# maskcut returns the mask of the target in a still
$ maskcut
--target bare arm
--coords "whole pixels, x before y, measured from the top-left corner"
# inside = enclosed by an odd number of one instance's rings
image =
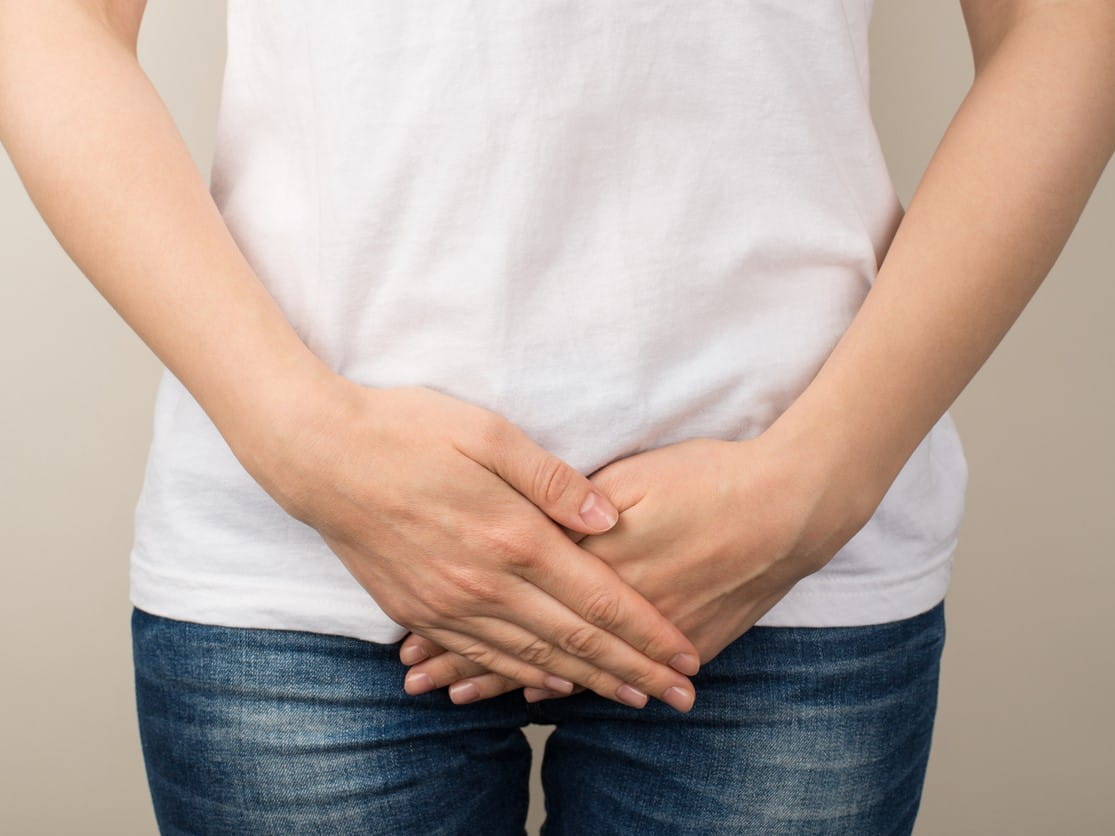
[[[1115,148],[1115,3],[1110,0],[966,0],[963,5],[977,71],[974,82],[926,169],[865,302],[816,377],[798,399],[769,427],[767,435],[787,441],[787,455],[809,455],[825,463],[834,492],[861,497],[860,520],[869,517],[910,455],[994,350],[1053,266]]]
[[[0,2],[0,137],[34,203],[62,246],[104,297],[197,399],[240,457],[254,455],[259,424],[250,418],[258,413],[289,414],[331,372],[304,345],[253,272],[233,240],[170,115],[136,58],[136,41],[145,0],[105,4],[55,0]],[[265,474],[249,459],[257,479]]]
[[[630,683],[643,695],[661,696],[672,686],[693,690],[685,675],[695,671],[697,650],[668,620],[601,561],[574,545],[553,521],[585,534],[614,525],[616,510],[584,476],[540,447],[498,414],[419,386],[379,390],[360,386],[333,372],[304,345],[238,249],[164,104],[137,60],[136,45],[145,0],[0,0],[0,138],[37,208],[65,250],[111,305],[196,398],[246,469],[290,514],[316,528],[353,576],[397,623],[541,686],[551,672],[621,701]],[[596,497],[598,514],[581,514],[589,496]]]

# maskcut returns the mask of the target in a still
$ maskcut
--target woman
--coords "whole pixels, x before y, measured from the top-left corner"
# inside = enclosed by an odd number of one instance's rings
[[[1,2],[0,136],[49,226],[90,279],[165,364],[131,562],[137,698],[145,761],[160,828],[168,832],[522,832],[529,756],[520,726],[553,723],[543,766],[549,833],[909,833],[916,815],[932,729],[948,573],[963,504],[966,463],[947,409],[1013,323],[1057,256],[1115,145],[1111,3],[964,3],[977,77],[905,213],[888,179],[867,104],[867,2],[645,2],[230,3],[228,58],[211,186],[203,182],[134,53],[144,3],[134,0],[26,4]]]

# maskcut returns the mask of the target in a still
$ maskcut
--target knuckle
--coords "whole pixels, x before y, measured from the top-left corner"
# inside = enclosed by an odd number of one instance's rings
[[[573,470],[564,462],[555,456],[546,455],[541,457],[535,471],[532,487],[534,497],[538,500],[547,504],[554,504],[560,501],[570,487],[573,477]]]
[[[500,586],[495,578],[490,573],[473,566],[457,565],[447,569],[447,579],[453,591],[452,596],[456,598],[457,605],[464,603],[495,603],[501,600],[501,593]]]
[[[457,654],[449,654],[450,658],[448,664],[454,680],[465,677],[471,676],[476,673],[476,664],[463,655]]]
[[[552,645],[546,641],[540,638],[535,638],[522,647],[517,654],[520,659],[530,664],[541,667],[545,667],[552,661],[554,653],[554,649]]]
[[[459,655],[476,664],[486,668],[490,667],[495,655],[494,651],[489,647],[481,643],[473,642],[456,651]]]
[[[611,592],[601,591],[589,600],[584,611],[584,618],[591,623],[605,630],[612,631],[618,626],[620,618],[620,602],[618,596]]]
[[[536,542],[532,534],[522,529],[508,526],[493,526],[487,530],[487,546],[503,565],[515,568],[526,568],[536,565],[538,551]]]
[[[611,691],[616,687],[614,680],[609,674],[599,669],[595,669],[582,676],[579,681],[588,689],[603,696],[608,696]]]
[[[429,626],[429,619],[424,609],[407,602],[391,602],[382,607],[390,619],[400,625],[412,630],[420,629]]]
[[[596,659],[603,650],[604,642],[604,637],[599,629],[590,625],[582,625],[563,635],[560,640],[561,649],[583,659]]]
[[[460,606],[456,599],[451,595],[443,593],[428,593],[422,601],[427,612],[421,619],[431,625],[440,624],[459,614]]]
[[[623,676],[624,682],[647,694],[653,694],[661,690],[659,684],[657,677],[653,671],[645,670]]]
[[[491,455],[496,454],[507,447],[509,440],[510,423],[501,415],[491,410],[479,409],[474,414],[474,431],[478,447]]]

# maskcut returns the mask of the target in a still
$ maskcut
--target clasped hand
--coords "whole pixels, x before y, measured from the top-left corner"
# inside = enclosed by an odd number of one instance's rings
[[[744,633],[801,579],[821,568],[868,520],[860,502],[830,474],[810,462],[803,453],[762,436],[742,441],[696,438],[660,447],[611,462],[588,478],[621,512],[616,526],[601,534],[586,535],[564,530],[582,548],[609,564],[622,579],[648,600],[695,645],[704,664]],[[406,691],[414,694],[449,685],[452,700],[462,704],[524,687],[524,683],[496,673],[413,632],[401,643],[400,660],[413,666],[406,677]],[[528,701],[566,694],[529,686],[524,690]]]
[[[394,622],[490,670],[531,687],[570,690],[580,683],[604,697],[640,707],[653,695],[683,711],[693,704],[690,676],[699,668],[698,651],[679,629],[605,563],[572,543],[562,528],[587,534],[609,530],[619,515],[582,474],[538,445],[513,423],[490,410],[425,387],[371,388],[336,375],[326,376],[304,410],[292,412],[262,436],[265,443],[239,448],[250,471],[289,514],[315,528],[345,567]]]

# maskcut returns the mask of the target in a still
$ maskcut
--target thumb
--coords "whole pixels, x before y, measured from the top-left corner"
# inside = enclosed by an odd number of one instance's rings
[[[531,501],[556,522],[574,531],[587,534],[600,533],[613,527],[620,514],[611,501],[584,476],[563,460],[542,448],[512,422],[505,422],[488,450],[487,461],[482,462]]]

